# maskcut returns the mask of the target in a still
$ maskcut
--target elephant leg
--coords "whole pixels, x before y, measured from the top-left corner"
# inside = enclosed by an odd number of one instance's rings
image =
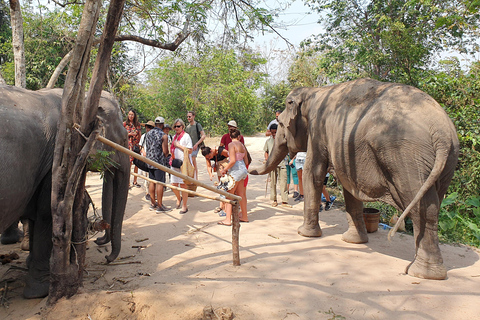
[[[323,234],[319,224],[319,218],[318,218],[321,201],[321,197],[323,182],[323,178],[320,183],[315,178],[311,169],[313,167],[305,163],[302,180],[304,193],[304,224],[298,228],[298,234],[307,237],[319,237]],[[325,170],[319,170],[326,173],[326,167]]]
[[[406,273],[415,277],[427,279],[442,280],[447,277],[447,271],[443,264],[443,260],[439,246],[438,233],[438,218],[440,202],[433,187],[427,193],[421,203],[419,213],[412,210],[410,216],[413,222],[415,243],[416,247],[416,254],[414,260],[406,269]]]
[[[364,243],[368,242],[368,238],[365,223],[363,219],[363,202],[353,197],[351,193],[344,189],[343,191],[345,200],[348,224],[348,229],[342,236],[342,240],[346,242],[353,243]]]
[[[14,223],[6,229],[5,230],[1,235],[0,240],[1,244],[5,245],[10,244],[14,244],[20,241],[22,234],[18,227],[18,221]]]
[[[128,164],[128,157],[125,157],[125,163],[119,169],[115,170],[115,174],[113,180],[113,192],[110,199],[103,198],[102,201],[107,201],[111,203],[111,226],[107,233],[110,233],[112,245],[112,250],[110,255],[105,257],[109,263],[117,258],[121,249],[121,236],[123,221],[128,195],[128,188],[130,173],[129,171],[122,170],[122,168],[126,168]]]
[[[103,219],[111,226],[112,222],[112,209],[114,193],[114,174],[106,170],[104,173],[104,179],[102,193],[102,215]],[[103,245],[109,243],[111,239],[109,230],[106,230],[104,236],[97,238],[94,242],[98,245]]]
[[[28,274],[26,280],[26,285],[23,293],[26,298],[41,298],[48,295],[50,282],[50,259],[52,248],[52,227],[51,204],[51,172],[39,186],[39,191],[35,198],[37,199],[35,209],[36,215],[34,220],[29,220],[30,228],[30,253],[28,259]]]

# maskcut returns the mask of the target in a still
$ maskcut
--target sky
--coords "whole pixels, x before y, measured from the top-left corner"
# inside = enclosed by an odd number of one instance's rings
[[[267,59],[266,71],[270,76],[271,82],[276,82],[287,79],[288,67],[290,66],[295,53],[298,49],[301,42],[312,35],[320,34],[322,30],[321,25],[317,23],[318,19],[318,13],[312,12],[309,8],[305,6],[301,0],[296,0],[286,11],[279,15],[278,20],[284,23],[285,28],[276,28],[277,32],[284,38],[294,46],[289,46],[281,37],[274,33],[270,33],[262,35],[260,34],[255,36],[253,46],[262,53]]]
[[[313,34],[319,34],[322,30],[321,26],[317,23],[318,19],[318,13],[313,12],[303,4],[303,1],[297,0],[286,11],[279,15],[279,19],[287,25],[285,28],[278,28],[277,31],[285,38],[296,47],[297,49],[301,41]],[[259,45],[264,45],[269,43],[273,40],[279,39],[282,41],[278,41],[278,49],[287,49],[288,45],[282,40],[275,34],[267,34],[265,35],[259,35],[255,37],[255,43]]]

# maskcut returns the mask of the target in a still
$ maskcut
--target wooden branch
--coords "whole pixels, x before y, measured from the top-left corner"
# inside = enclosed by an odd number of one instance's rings
[[[223,195],[228,199],[239,201],[242,199],[241,197],[216,188],[212,186],[208,185],[188,176],[182,174],[165,166],[161,165],[134,152],[107,139],[101,136],[97,136],[97,140],[119,151],[127,154],[159,169],[166,172],[174,175],[183,179],[184,180],[197,185],[214,192]]]
[[[208,195],[194,191],[187,189],[170,185],[169,184],[154,180],[140,174],[132,172],[130,174],[137,177],[156,184],[164,185],[163,186],[171,188],[172,190],[176,190],[189,193],[190,194],[201,197],[213,200],[215,200],[223,202],[232,204],[232,205],[236,203],[236,201],[232,200],[225,199],[221,197],[216,197]]]
[[[178,48],[183,41],[187,39],[191,32],[185,33],[187,34],[180,33],[175,41],[171,43],[163,43],[157,40],[143,38],[139,36],[133,35],[120,35],[115,38],[116,41],[133,41],[141,43],[149,46],[167,50],[174,51]]]

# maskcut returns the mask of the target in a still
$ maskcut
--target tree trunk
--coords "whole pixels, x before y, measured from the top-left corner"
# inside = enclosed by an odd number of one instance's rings
[[[88,0],[85,6],[77,40],[64,89],[62,101],[62,117],[57,135],[53,167],[52,209],[53,223],[53,238],[54,242],[51,263],[51,282],[49,298],[49,304],[54,303],[63,296],[69,297],[76,293],[78,289],[82,284],[83,266],[85,255],[86,216],[83,210],[85,186],[85,167],[87,158],[99,131],[96,119],[99,101],[119,23],[123,12],[124,0],[111,0],[100,47],[92,75],[92,79],[86,99],[86,108],[83,110],[85,80],[91,46],[101,4],[99,0]],[[87,144],[80,135],[74,131],[74,123],[81,123],[81,131],[88,137]],[[73,241],[74,251],[70,250]]]
[[[10,0],[11,28],[12,26],[12,43],[14,55],[15,71],[15,86],[23,88],[26,88],[26,73],[25,60],[23,32],[23,21],[20,4],[19,0]]]
[[[52,234],[53,246],[50,266],[51,280],[48,303],[52,304],[62,297],[69,297],[76,293],[78,289],[82,284],[83,262],[85,254],[85,245],[75,243],[73,252],[71,252],[72,231],[74,226],[81,229],[77,230],[73,234],[83,233],[82,229],[84,217],[77,210],[73,211],[75,199],[77,204],[82,202],[85,174],[85,165],[89,150],[93,145],[93,134],[86,145],[82,137],[74,130],[74,124],[80,122],[83,111],[85,85],[90,52],[102,3],[101,0],[86,0],[80,26],[62,97],[62,112],[57,134],[52,171]],[[78,193],[79,185],[81,192]]]

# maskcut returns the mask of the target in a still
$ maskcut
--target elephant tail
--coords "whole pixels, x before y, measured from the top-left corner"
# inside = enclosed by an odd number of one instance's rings
[[[393,228],[389,231],[388,236],[388,241],[394,236],[400,225],[400,224],[410,212],[413,207],[419,203],[426,193],[436,182],[440,177],[444,169],[448,159],[448,151],[444,149],[441,149],[436,152],[435,162],[433,168],[428,177],[422,186],[417,193],[415,197],[411,203],[407,207],[397,221]]]

